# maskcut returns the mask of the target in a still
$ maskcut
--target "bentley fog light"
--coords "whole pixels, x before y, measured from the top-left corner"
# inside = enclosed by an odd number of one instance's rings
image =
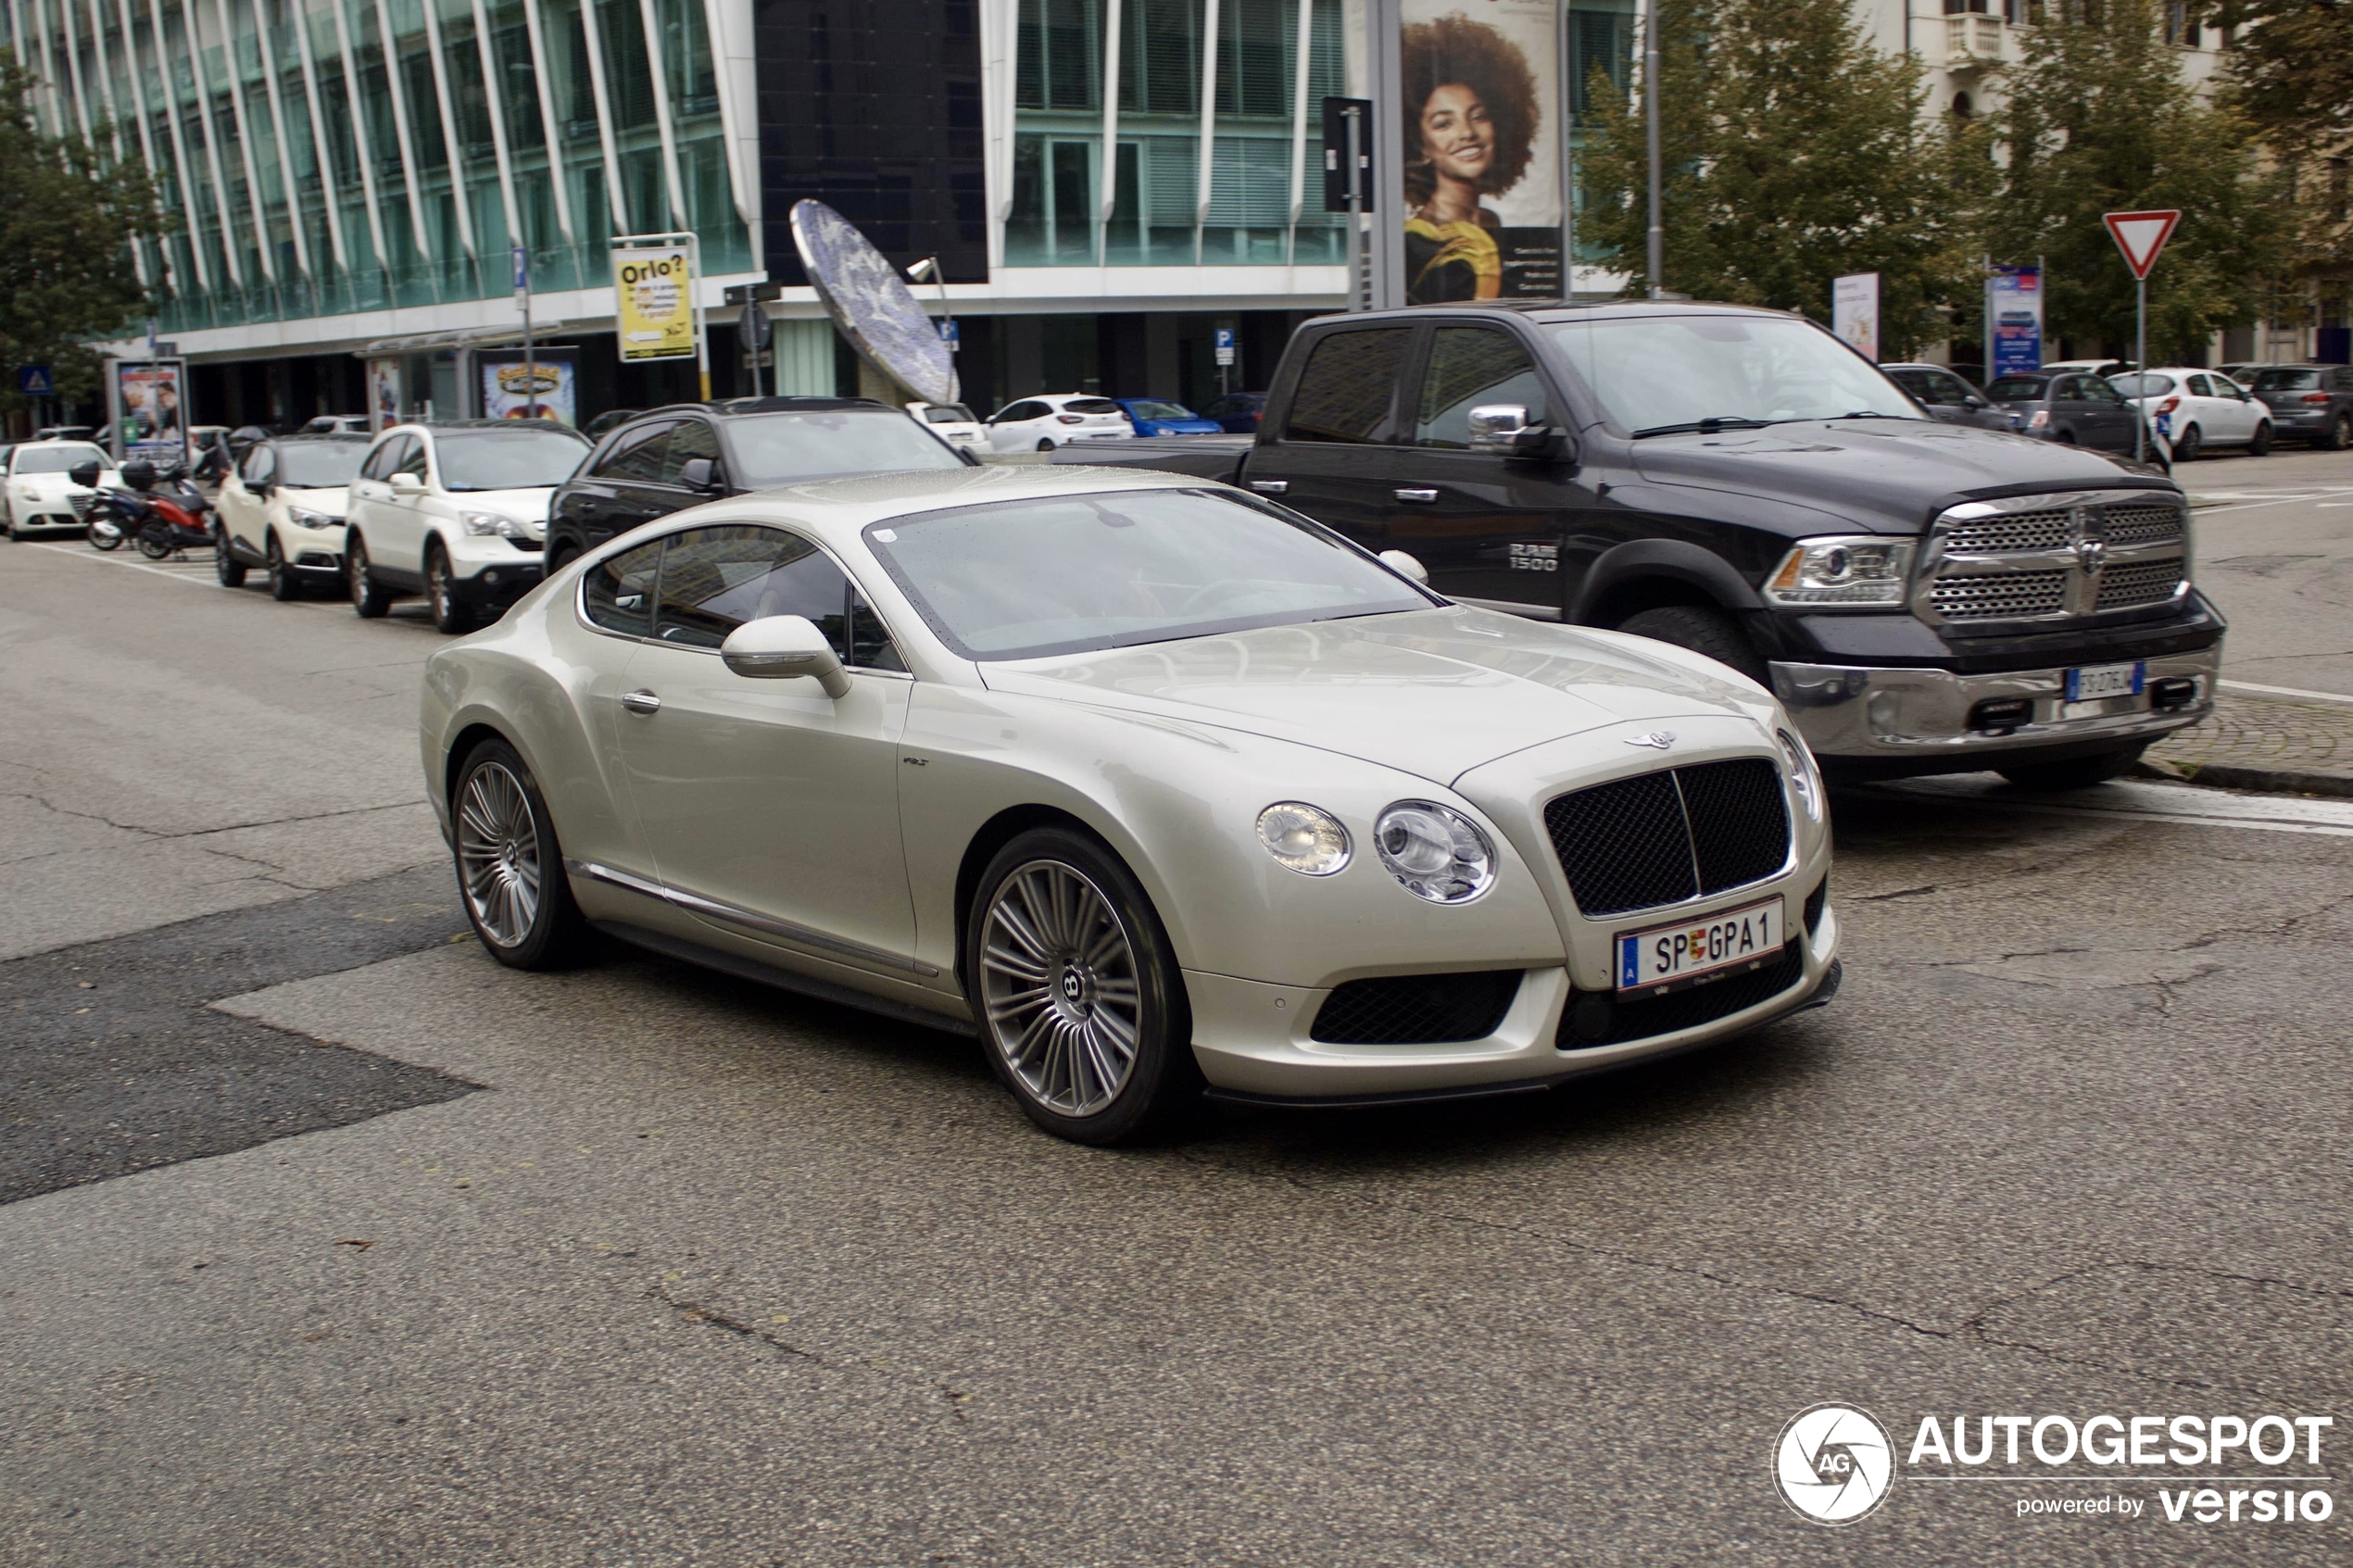
[[[1803,741],[1786,730],[1777,731],[1777,738],[1788,766],[1792,791],[1808,820],[1817,823],[1823,820],[1825,807],[1823,780],[1810,750]]]
[[[1410,800],[1391,804],[1378,819],[1375,830],[1376,847],[1382,862],[1406,889],[1433,903],[1458,904],[1475,899],[1491,886],[1495,874],[1493,846],[1476,823],[1449,807],[1427,801]]]
[[[1292,871],[1310,876],[1330,875],[1345,868],[1352,855],[1347,831],[1336,818],[1314,806],[1298,802],[1279,802],[1264,809],[1257,820],[1257,833],[1264,846],[1277,861]]]
[[[1829,537],[1806,541],[1792,549],[1765,584],[1765,597],[1781,606],[1898,606],[1905,600],[1914,547],[1912,542],[1875,536]]]

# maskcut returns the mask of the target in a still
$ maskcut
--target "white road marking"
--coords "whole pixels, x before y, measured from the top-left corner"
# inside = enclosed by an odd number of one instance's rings
[[[2353,704],[2353,695],[2283,687],[2223,679],[2218,683],[2222,689],[2322,701],[2339,704]]]
[[[174,581],[218,588],[222,587],[216,576],[201,575],[201,570],[191,565],[188,570],[173,571],[141,560],[120,558],[95,551],[85,546],[80,547],[27,541],[31,546],[94,563],[142,571]]]
[[[1957,804],[1997,809],[2114,820],[2128,819],[2210,827],[2353,837],[2353,801],[2240,795],[2186,785],[2120,780],[2079,792],[2038,796],[1973,778],[1934,777],[1871,785],[1869,792],[1924,803]]]

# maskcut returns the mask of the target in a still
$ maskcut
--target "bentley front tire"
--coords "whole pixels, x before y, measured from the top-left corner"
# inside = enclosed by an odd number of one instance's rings
[[[1099,1146],[1132,1142],[1169,1131],[1198,1110],[1204,1085],[1191,1049],[1191,1019],[1181,974],[1164,932],[1139,882],[1098,840],[1070,829],[1048,828],[1021,834],[998,853],[981,878],[967,926],[964,971],[972,1006],[993,1069],[1036,1123],[1062,1137]]]
[[[471,923],[485,947],[502,963],[525,971],[565,968],[586,956],[589,930],[571,894],[560,846],[546,803],[526,763],[506,741],[493,738],[481,743],[467,757],[452,796],[453,846],[461,894]]]

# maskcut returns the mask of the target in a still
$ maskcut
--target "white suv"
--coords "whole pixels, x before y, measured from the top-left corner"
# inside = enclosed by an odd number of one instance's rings
[[[342,579],[347,488],[371,444],[364,435],[300,435],[257,442],[221,481],[215,501],[218,537],[217,568],[222,584],[241,587],[250,568],[266,571],[272,597],[284,602],[299,596],[307,583],[331,587]]]
[[[489,611],[501,612],[540,580],[548,499],[591,449],[588,440],[568,428],[541,421],[482,420],[394,426],[378,437],[350,487],[344,565],[354,608],[361,617],[380,617],[402,595],[422,592],[429,598],[436,626],[447,633],[470,630]]]

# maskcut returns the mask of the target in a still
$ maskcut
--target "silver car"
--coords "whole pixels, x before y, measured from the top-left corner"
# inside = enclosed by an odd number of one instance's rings
[[[476,933],[499,960],[527,970],[574,960],[590,924],[653,950],[978,1038],[999,1076],[1038,1123],[1072,1139],[1115,1143],[1167,1124],[1202,1098],[1334,1105],[1512,1092],[1718,1040],[1830,997],[1839,975],[1823,784],[1769,694],[1703,656],[1629,635],[1546,624],[1450,603],[1423,587],[1411,557],[1375,557],[1311,521],[1235,489],[1139,470],[1005,468],[868,476],[750,495],[686,510],[595,548],[535,590],[497,623],[428,659],[422,717],[424,763]]]

